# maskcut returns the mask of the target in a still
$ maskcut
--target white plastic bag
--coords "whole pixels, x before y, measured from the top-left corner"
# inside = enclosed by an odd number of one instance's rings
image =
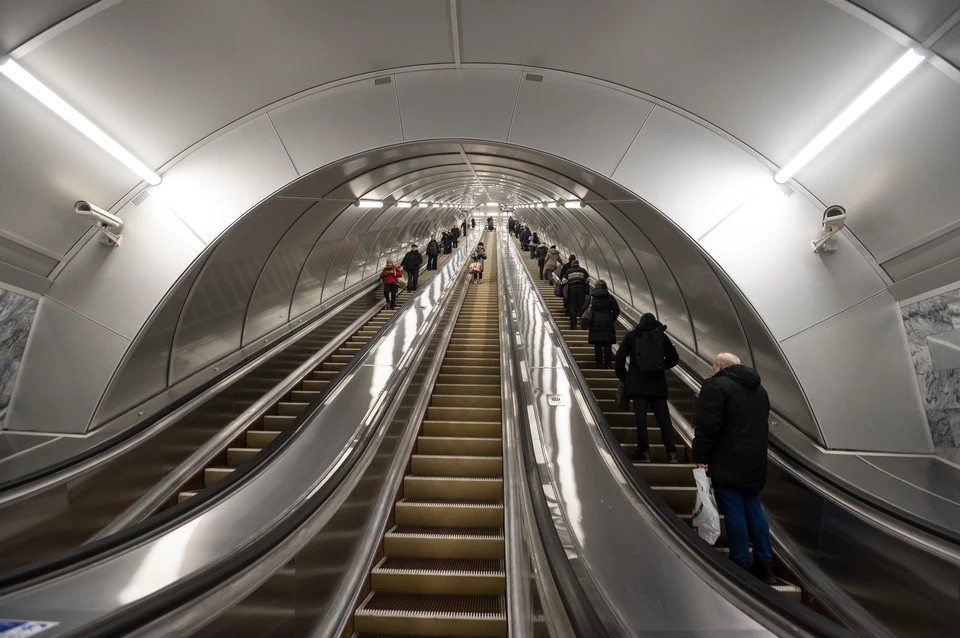
[[[693,515],[693,526],[701,538],[712,546],[720,536],[720,516],[717,509],[711,482],[703,468],[695,468],[693,472],[697,488],[697,495]]]

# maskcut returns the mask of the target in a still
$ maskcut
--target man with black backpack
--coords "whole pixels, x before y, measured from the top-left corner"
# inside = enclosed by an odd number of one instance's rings
[[[405,255],[401,262],[401,266],[407,274],[407,291],[412,292],[416,290],[418,286],[418,279],[420,268],[423,262],[422,255],[418,252],[418,248],[417,244],[411,244],[411,249]]]
[[[427,270],[436,270],[438,266],[438,259],[440,252],[440,245],[436,238],[435,234],[430,236],[431,238],[426,248],[427,258]]]
[[[673,439],[673,430],[667,404],[668,390],[665,371],[679,364],[679,354],[666,333],[666,326],[658,321],[651,313],[645,313],[635,329],[627,333],[617,352],[616,361],[616,375],[626,386],[626,396],[633,400],[638,442],[634,460],[647,463],[651,462],[647,428],[647,414],[648,404],[658,423],[669,463],[679,463]],[[628,368],[627,363],[628,355],[631,360]]]

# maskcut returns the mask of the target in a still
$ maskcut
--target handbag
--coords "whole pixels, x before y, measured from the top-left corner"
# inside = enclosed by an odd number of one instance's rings
[[[626,386],[625,382],[620,382],[617,389],[615,401],[616,407],[621,411],[628,411],[630,406],[630,400],[626,393]]]
[[[563,285],[557,277],[554,287],[554,295],[557,297],[564,297],[564,292]]]
[[[407,279],[403,276],[399,277],[397,283],[400,289],[405,289],[407,285]]]
[[[586,309],[581,316],[581,325],[583,329],[589,330],[592,319],[593,309],[592,305],[588,305]]]

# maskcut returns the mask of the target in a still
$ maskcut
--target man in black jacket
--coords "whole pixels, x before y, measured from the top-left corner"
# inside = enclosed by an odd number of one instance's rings
[[[579,262],[573,261],[570,265],[565,274],[565,278],[560,281],[567,286],[567,301],[569,310],[570,322],[570,329],[573,330],[577,329],[577,321],[581,314],[585,310],[587,297],[589,290],[589,286],[588,282],[589,276],[587,272],[584,268],[580,267]]]
[[[412,292],[417,289],[419,270],[423,262],[422,255],[418,252],[418,248],[417,244],[411,244],[411,249],[405,255],[401,262],[401,266],[407,273],[407,287],[408,292]]]
[[[666,326],[658,321],[651,313],[644,313],[635,329],[626,334],[617,352],[615,369],[617,377],[626,384],[626,395],[633,400],[638,443],[633,459],[645,463],[651,462],[648,438],[647,421],[648,406],[656,418],[669,463],[679,463],[673,438],[673,429],[667,403],[668,389],[665,371],[679,364],[679,354],[666,333]],[[628,356],[632,359],[628,368],[626,361]]]
[[[519,239],[521,243],[521,249],[525,251],[529,250],[529,241],[531,236],[531,232],[527,226],[523,226],[518,235]]]
[[[760,383],[760,376],[754,369],[740,364],[739,358],[729,353],[721,353],[714,358],[713,369],[715,374],[701,385],[692,454],[694,461],[702,468],[707,469],[713,484],[717,506],[725,521],[730,558],[768,584],[776,584],[772,569],[772,556],[768,524],[758,496],[766,481],[769,402],[767,393]],[[753,542],[753,565],[750,564],[750,542]]]
[[[440,245],[436,238],[435,234],[430,236],[431,238],[426,248],[427,260],[427,270],[437,270],[438,258],[440,252]]]

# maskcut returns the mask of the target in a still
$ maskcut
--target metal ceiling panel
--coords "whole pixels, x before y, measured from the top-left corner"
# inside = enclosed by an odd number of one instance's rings
[[[900,54],[902,46],[829,2],[817,1],[769,0],[646,2],[631,0],[608,0],[601,5],[577,0],[461,0],[460,9],[463,61],[517,64],[584,74],[642,91],[703,117],[754,147],[775,162],[783,164],[838,113]]]
[[[886,273],[896,281],[900,281],[915,274],[923,272],[960,258],[960,225],[957,228],[938,237],[918,247],[881,264]]]
[[[340,203],[341,211],[326,228],[311,250],[298,277],[295,287],[290,309],[290,319],[295,318],[321,303],[324,282],[333,257],[343,238],[358,219],[360,209]]]
[[[42,2],[26,2],[22,0],[0,0],[0,55],[6,54],[65,19],[91,5],[96,4],[96,0],[46,0]]]
[[[396,92],[392,84],[376,85],[373,78],[332,88],[309,95],[270,111],[270,116],[298,172],[304,174],[333,161],[364,151],[401,142],[402,138]]]
[[[351,0],[283,0],[267,3],[256,0],[165,0],[161,2],[120,2],[49,41],[25,57],[28,67],[78,109],[109,125],[113,135],[150,166],[159,166],[196,141],[244,115],[284,97],[336,80],[393,66],[452,62],[446,0],[407,0],[402,3],[380,0],[359,3]],[[105,101],[104,96],[121,97]]]
[[[611,175],[645,119],[653,109],[653,104],[621,91],[555,75],[547,75],[539,82],[524,80],[520,85],[520,91],[508,141],[548,152],[578,163],[604,175]]]
[[[696,240],[754,193],[760,185],[771,180],[771,172],[752,157],[715,133],[684,117],[662,108],[657,108],[650,115],[614,174],[613,179],[641,196],[669,217]]]
[[[810,189],[827,205],[840,204],[847,210],[847,222],[858,238],[879,261],[885,261],[892,253],[913,245],[958,220],[957,203],[960,199],[960,182],[957,178],[960,161],[960,86],[929,65],[919,68],[894,91],[887,95],[831,145],[797,174],[797,180]]]
[[[359,246],[363,235],[377,218],[384,214],[384,208],[374,208],[360,209],[350,206],[345,213],[356,220],[354,225],[344,236],[333,256],[332,260],[326,272],[321,300],[325,300],[345,290],[347,276],[352,265],[354,256]]]
[[[85,432],[105,388],[129,344],[128,340],[50,299],[42,299],[21,365],[16,390],[7,411],[4,428],[11,430],[81,434]]]
[[[501,141],[506,140],[515,103],[521,75],[519,71],[482,69],[424,71],[397,74],[396,79],[405,140],[444,138],[470,138]]]
[[[960,23],[941,38],[933,48],[933,50],[954,65],[960,68]]]
[[[827,445],[832,448],[880,451],[929,453],[933,451],[922,409],[915,374],[907,352],[900,310],[892,296],[885,292],[780,343],[799,379],[817,417]]]
[[[788,197],[772,180],[761,191],[701,240],[701,245],[733,279],[752,302],[775,337],[781,340],[846,309],[883,290],[885,284],[848,239],[841,234],[837,238],[839,250],[833,253],[814,253],[810,242],[821,235],[821,212],[798,192]]]
[[[849,0],[859,6],[894,26],[900,30],[921,42],[931,35],[953,12],[960,8],[960,0]]]
[[[244,213],[281,186],[293,181],[297,175],[269,119],[264,115],[232,130],[199,149],[165,173],[161,185],[150,189],[173,208],[190,228],[208,244]]]
[[[114,248],[104,245],[96,235],[76,254],[48,291],[48,295],[78,313],[130,339],[135,337],[161,298],[203,249],[204,245],[158,197],[149,197],[140,204],[128,203],[117,213],[125,222],[122,245]]]
[[[92,225],[73,213],[73,204],[80,199],[89,200],[104,208],[111,208],[139,179],[115,159],[91,143],[80,133],[4,77],[0,77],[0,148],[5,149],[0,155],[0,216],[5,235],[25,240],[27,247],[34,246],[56,256],[64,256]]]
[[[264,265],[283,235],[312,203],[299,200],[281,200],[273,199],[248,214],[242,223],[233,228],[222,240],[206,263],[183,308],[174,343],[170,378],[171,384],[179,381],[241,347],[241,336],[251,295]]]

